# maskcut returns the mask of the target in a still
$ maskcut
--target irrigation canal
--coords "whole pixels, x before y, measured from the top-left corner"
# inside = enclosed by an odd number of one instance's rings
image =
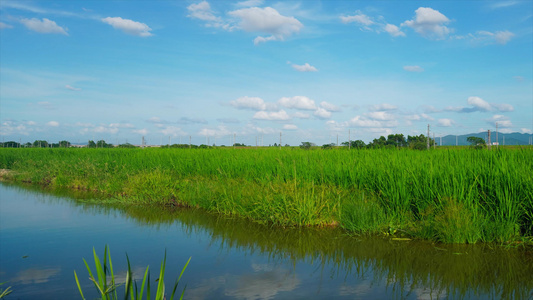
[[[53,193],[0,183],[0,282],[8,281],[0,289],[10,286],[14,292],[5,299],[81,299],[75,283],[73,270],[79,274],[86,299],[97,298],[96,290],[89,280],[82,258],[94,269],[93,246],[102,258],[105,244],[109,245],[114,269],[119,279],[124,277],[127,252],[135,275],[142,278],[145,267],[150,266],[152,280],[156,280],[166,248],[167,258],[165,281],[168,287],[173,283],[188,258],[193,257],[179,285],[180,292],[186,283],[185,299],[458,299],[533,299],[533,252],[522,248],[505,249],[492,245],[445,245],[428,242],[393,240],[388,237],[369,238],[348,236],[339,229],[277,228],[233,218],[208,214],[191,209],[163,210],[144,207],[114,207],[92,204],[83,199],[91,195]]]

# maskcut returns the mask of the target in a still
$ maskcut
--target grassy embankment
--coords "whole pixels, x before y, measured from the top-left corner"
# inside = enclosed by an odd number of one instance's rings
[[[0,168],[12,170],[7,176],[10,180],[30,182],[54,187],[94,190],[117,202],[136,204],[179,205],[199,207],[211,211],[242,216],[261,222],[269,222],[279,225],[321,226],[336,225],[357,233],[402,233],[415,237],[453,243],[506,242],[533,235],[533,150],[523,149],[489,151],[455,150],[418,151],[404,150],[303,150],[291,148],[277,149],[218,149],[0,149]]]

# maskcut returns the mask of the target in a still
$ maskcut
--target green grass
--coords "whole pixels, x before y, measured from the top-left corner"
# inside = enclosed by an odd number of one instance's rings
[[[102,300],[115,300],[120,298],[117,291],[121,284],[117,283],[114,271],[110,252],[107,244],[104,251],[103,264],[93,247],[93,253],[95,268],[95,276],[86,260],[83,259],[89,275],[89,279],[92,281]],[[124,285],[123,299],[142,300],[145,295],[148,300],[152,299],[151,294],[150,276],[149,267],[146,268],[139,291],[136,280],[134,280],[128,256],[126,255],[127,259],[128,269],[126,273],[126,279]],[[157,288],[155,291],[155,300],[162,300],[167,299],[164,281],[166,261],[166,251],[161,266],[159,276],[157,280]],[[182,276],[190,261],[190,257],[176,280],[169,300],[174,298],[177,287]],[[82,299],[85,299],[76,271],[74,271],[75,280]],[[180,299],[183,299],[185,289],[184,287]],[[146,286],[146,295],[144,292]]]
[[[142,204],[198,207],[209,211],[240,216],[260,222],[266,222],[282,226],[324,226],[339,225],[349,231],[360,234],[400,234],[450,243],[507,242],[533,235],[533,150],[524,148],[478,151],[463,149],[442,149],[422,151],[388,149],[374,150],[304,150],[292,148],[224,149],[0,149],[0,168],[13,170],[7,176],[11,180],[39,184],[54,188],[68,188],[94,191],[125,205]]]

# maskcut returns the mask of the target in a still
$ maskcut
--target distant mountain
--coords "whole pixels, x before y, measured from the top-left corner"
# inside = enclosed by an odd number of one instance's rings
[[[525,134],[516,132],[514,133],[498,133],[498,138],[496,138],[496,132],[491,132],[491,141],[493,144],[497,142],[501,145],[530,145],[530,140],[533,136],[533,134]],[[457,140],[457,145],[461,146],[470,145],[470,143],[466,141],[468,137],[473,136],[483,138],[488,143],[487,132],[481,132],[479,133],[474,133],[462,135],[448,135],[442,137],[442,145],[447,146],[452,145],[456,145]],[[441,143],[440,136],[435,138],[437,144]]]

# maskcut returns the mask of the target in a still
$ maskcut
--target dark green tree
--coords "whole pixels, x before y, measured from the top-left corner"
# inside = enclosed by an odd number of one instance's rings
[[[469,146],[475,149],[481,149],[485,148],[486,144],[485,140],[483,138],[472,136],[471,136],[467,138],[467,140],[471,145]]]

